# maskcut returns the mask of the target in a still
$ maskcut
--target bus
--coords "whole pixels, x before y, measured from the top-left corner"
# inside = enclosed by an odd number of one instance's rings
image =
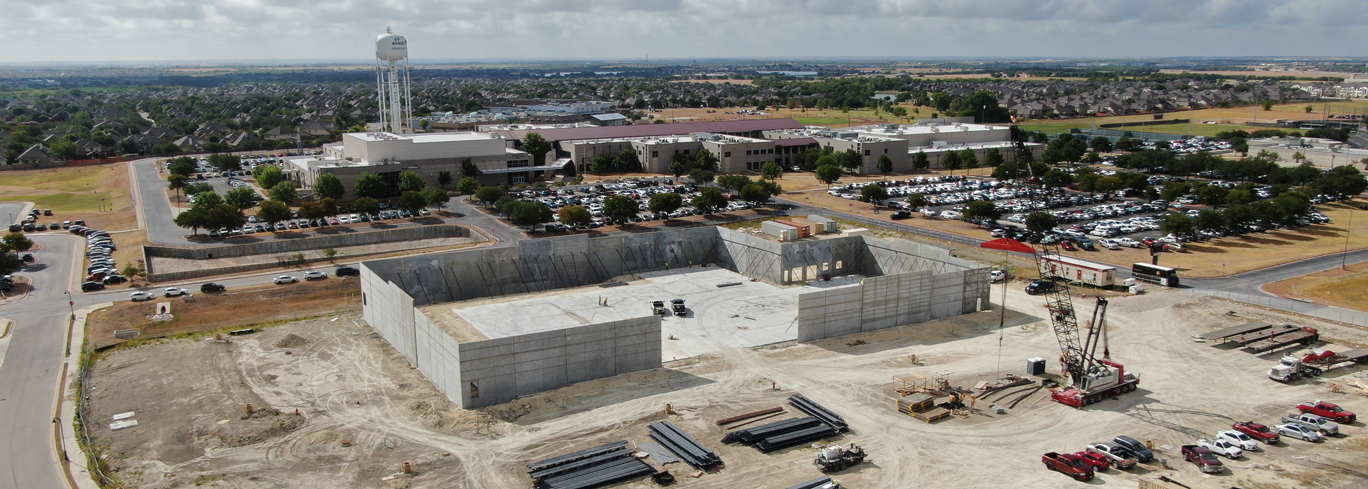
[[[1179,280],[1176,269],[1172,268],[1144,263],[1134,263],[1132,269],[1132,275],[1135,279],[1154,283],[1168,287],[1175,287],[1179,286]]]

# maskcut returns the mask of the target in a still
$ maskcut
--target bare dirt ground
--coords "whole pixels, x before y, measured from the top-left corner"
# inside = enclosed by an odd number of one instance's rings
[[[1330,371],[1324,376],[1283,386],[1263,376],[1282,352],[1257,355],[1191,340],[1198,333],[1251,320],[1314,325],[1336,346],[1368,343],[1363,329],[1319,323],[1179,291],[1113,298],[1107,323],[1112,357],[1142,377],[1140,390],[1078,410],[1048,400],[1041,389],[1004,414],[991,413],[981,401],[972,413],[927,425],[895,411],[893,375],[946,372],[952,384],[964,386],[1022,370],[1024,358],[1059,356],[1039,298],[1024,295],[1020,281],[1009,286],[1007,326],[999,334],[997,310],[809,344],[781,344],[753,349],[729,348],[654,370],[583,383],[477,411],[457,410],[355,315],[291,323],[222,344],[202,339],[168,341],[109,352],[96,364],[94,410],[103,422],[115,413],[136,411],[140,426],[115,432],[97,426],[95,435],[122,477],[140,487],[174,487],[200,482],[211,487],[421,487],[520,488],[531,486],[523,464],[615,440],[647,441],[647,422],[668,418],[720,454],[727,467],[693,479],[691,469],[672,463],[679,487],[780,488],[817,477],[812,447],[796,447],[765,455],[749,447],[721,445],[717,418],[784,404],[797,391],[843,415],[853,429],[830,442],[860,444],[870,452],[870,462],[836,475],[847,487],[1081,487],[1100,484],[1134,485],[1137,477],[1167,475],[1194,488],[1352,487],[1368,478],[1362,421],[1344,428],[1346,434],[1315,445],[1293,440],[1226,462],[1231,471],[1207,477],[1179,458],[1177,447],[1246,419],[1270,423],[1300,400],[1325,399],[1359,412],[1368,411],[1368,399],[1344,381],[1368,379],[1362,366]],[[1149,463],[1129,471],[1108,470],[1093,483],[1078,483],[1042,467],[1038,459],[1044,451],[1073,451],[1120,434],[1152,441],[1171,468]],[[244,421],[245,403],[281,412]],[[389,479],[403,461],[414,461],[417,474]],[[644,489],[655,485],[640,479],[616,487]],[[1079,299],[1078,309],[1089,313],[1092,303]],[[668,402],[677,414],[664,414]],[[1343,394],[1329,391],[1338,382]]]
[[[1368,262],[1350,265],[1344,269],[1332,269],[1263,285],[1265,291],[1284,297],[1306,300],[1312,302],[1363,311],[1368,311],[1368,300],[1362,292],[1368,289]]]

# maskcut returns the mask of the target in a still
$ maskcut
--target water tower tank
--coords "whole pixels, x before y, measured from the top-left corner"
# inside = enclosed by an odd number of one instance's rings
[[[376,41],[376,55],[378,59],[385,61],[399,61],[407,58],[407,41],[403,36],[395,35],[387,29],[386,33],[379,36]]]

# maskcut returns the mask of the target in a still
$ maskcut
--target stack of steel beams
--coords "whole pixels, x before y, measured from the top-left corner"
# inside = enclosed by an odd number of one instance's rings
[[[817,418],[838,432],[843,432],[848,430],[848,425],[841,416],[820,405],[800,394],[795,394],[789,398],[789,402],[796,408],[809,415]]]
[[[717,454],[688,435],[667,420],[649,424],[650,437],[677,455],[688,464],[700,470],[705,470],[722,465],[722,461]]]
[[[626,441],[620,441],[544,460],[527,465],[531,477],[536,481],[535,486],[540,489],[589,489],[608,485],[654,473],[655,469],[645,462],[632,457],[633,450]]]

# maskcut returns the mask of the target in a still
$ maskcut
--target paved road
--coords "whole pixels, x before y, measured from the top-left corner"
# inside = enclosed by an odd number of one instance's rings
[[[17,202],[5,202],[0,204],[0,219],[8,219],[5,223],[5,227],[7,228],[9,224],[20,222],[23,218],[22,212],[25,204]]]
[[[66,294],[72,271],[73,254],[78,243],[67,236],[39,236],[31,238],[41,245],[38,264],[21,273],[32,278],[34,288],[26,298],[0,308],[0,315],[15,321],[11,342],[0,370],[0,489],[55,488],[66,486],[56,461],[52,425],[70,312]],[[70,420],[63,420],[63,426],[70,427]]]

